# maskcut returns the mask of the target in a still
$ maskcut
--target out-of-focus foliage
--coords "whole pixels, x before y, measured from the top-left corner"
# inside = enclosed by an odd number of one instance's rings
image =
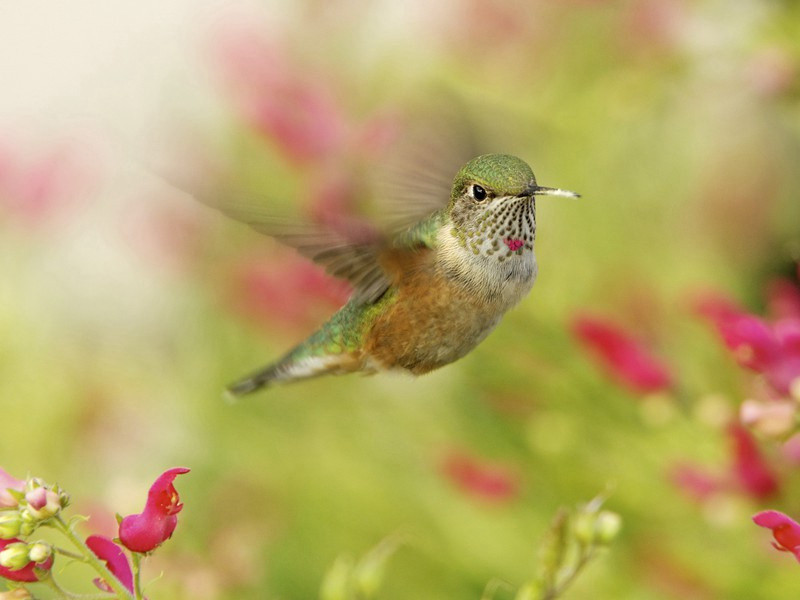
[[[414,4],[308,0],[212,23],[200,44],[206,66],[204,87],[171,89],[155,154],[174,147],[184,183],[263,200],[264,213],[322,220],[377,210],[370,202],[377,165],[429,105],[465,113],[493,150],[520,155],[531,164],[541,184],[577,190],[583,199],[539,199],[537,249],[539,276],[531,294],[472,355],[416,381],[399,375],[330,378],[274,389],[231,406],[220,401],[224,384],[277,356],[308,334],[341,304],[347,292],[281,246],[223,217],[159,180],[133,194],[78,145],[25,155],[0,145],[0,329],[1,465],[10,472],[69,482],[73,497],[97,499],[74,510],[92,515],[85,531],[113,535],[112,506],[124,515],[140,509],[139,489],[167,466],[182,463],[193,470],[181,483],[181,529],[147,565],[143,582],[163,575],[150,598],[314,598],[345,556],[362,557],[390,535],[403,540],[383,566],[377,599],[480,598],[491,580],[500,580],[494,599],[508,598],[537,571],[536,545],[559,506],[579,503],[612,485],[606,505],[626,523],[612,549],[580,574],[564,598],[767,600],[796,588],[800,568],[789,554],[776,553],[750,516],[769,508],[800,518],[800,480],[794,409],[778,435],[738,422],[743,401],[772,402],[758,375],[743,370],[696,308],[699,295],[716,291],[756,314],[766,314],[772,280],[795,289],[800,248],[800,10],[793,2],[653,0],[471,1]],[[596,349],[617,339],[624,361],[597,363],[578,330],[588,317],[603,325],[587,336]],[[637,372],[637,361],[651,361],[666,373],[646,395],[624,375]]]

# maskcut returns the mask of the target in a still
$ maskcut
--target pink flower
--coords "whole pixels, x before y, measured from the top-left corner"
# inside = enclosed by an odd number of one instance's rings
[[[724,487],[724,483],[719,477],[709,473],[691,464],[679,464],[674,467],[670,474],[671,481],[675,485],[693,500],[701,503],[707,500],[712,496],[716,494]]]
[[[306,164],[319,161],[342,149],[349,133],[344,114],[336,100],[334,90],[326,83],[324,74],[293,63],[282,49],[263,32],[248,26],[233,26],[218,36],[217,51],[223,73],[245,118],[259,131],[276,143],[286,156],[297,164]]]
[[[13,490],[22,492],[25,486],[26,482],[15,478],[7,473],[4,469],[0,468],[0,507],[16,507],[18,503],[17,499],[12,496],[8,490]]]
[[[767,288],[767,300],[770,316],[774,319],[800,319],[800,287],[793,282],[787,279],[778,279],[771,282]]]
[[[95,555],[106,563],[106,565],[110,571],[129,591],[133,592],[133,576],[131,568],[127,558],[122,549],[110,539],[106,537],[98,535],[91,535],[86,540],[86,544]],[[98,578],[93,581],[97,587],[104,591],[113,592],[112,588],[103,580]]]
[[[497,501],[507,500],[517,494],[517,484],[508,469],[497,465],[493,465],[479,461],[472,457],[461,453],[453,453],[445,459],[442,468],[445,475],[462,490],[471,494],[488,500]]]
[[[177,515],[183,506],[179,501],[179,496],[173,485],[175,476],[189,472],[189,468],[173,468],[160,475],[149,490],[148,497],[144,511],[138,514],[129,515],[122,519],[119,528],[119,539],[123,546],[132,551],[143,553],[150,552],[171,537],[177,524]]]
[[[0,146],[0,208],[20,220],[32,224],[39,224],[63,212],[64,208],[86,195],[86,189],[96,175],[89,166],[85,156],[74,147],[66,145],[49,149],[44,153],[30,157],[10,146]]]
[[[0,566],[0,576],[9,580],[19,582],[35,582],[39,581],[34,569],[38,569],[49,570],[52,566],[54,558],[50,555],[44,562],[38,563],[31,561],[20,569],[10,569],[6,567]],[[18,543],[25,543],[21,540],[14,537],[9,539],[0,539],[0,551],[4,550],[8,545]]]
[[[580,316],[574,319],[572,326],[573,333],[587,350],[591,352],[611,376],[624,386],[637,393],[649,393],[669,389],[673,380],[665,364],[655,357],[638,341],[620,327],[605,319],[587,316]]]
[[[733,459],[732,472],[736,482],[748,495],[760,500],[774,496],[779,490],[779,481],[760,451],[755,440],[747,429],[737,424],[732,424],[728,430],[732,446]]]
[[[729,301],[714,297],[702,299],[698,306],[698,311],[713,322],[727,347],[732,351],[739,364],[749,369],[763,374],[768,383],[778,394],[785,395],[789,394],[793,382],[800,377],[800,318],[784,318],[771,325],[760,318],[742,311]]]
[[[774,539],[773,546],[780,551],[787,551],[793,553],[796,559],[800,562],[800,524],[781,512],[773,510],[766,510],[758,513],[752,517],[755,524],[772,530]]]

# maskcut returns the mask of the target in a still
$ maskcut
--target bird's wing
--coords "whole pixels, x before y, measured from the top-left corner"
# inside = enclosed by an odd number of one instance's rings
[[[272,217],[266,214],[262,203],[241,201],[229,201],[209,202],[205,199],[204,203],[266,235],[296,250],[301,254],[324,268],[328,274],[348,281],[353,287],[353,300],[363,303],[373,303],[384,293],[391,283],[391,278],[382,267],[380,262],[381,254],[387,247],[387,236],[375,228],[360,222],[343,221],[334,226],[318,223],[300,222]]]
[[[486,144],[479,136],[464,110],[457,106],[451,106],[447,112],[441,107],[416,117],[414,123],[409,125],[407,133],[375,169],[375,187],[387,228],[395,234],[403,235],[406,229],[414,229],[415,225],[430,221],[431,217],[445,209],[449,202],[453,181],[459,169],[471,159],[487,150]]]

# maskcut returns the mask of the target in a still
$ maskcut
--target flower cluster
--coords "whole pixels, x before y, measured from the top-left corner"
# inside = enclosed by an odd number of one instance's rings
[[[63,596],[70,595],[57,584],[51,570],[57,553],[75,558],[76,554],[45,542],[28,539],[38,528],[46,526],[60,531],[77,549],[82,560],[93,566],[99,575],[94,581],[98,588],[122,598],[142,598],[138,577],[140,557],[154,550],[171,536],[177,524],[177,515],[183,507],[173,483],[177,475],[189,472],[187,468],[173,468],[162,474],[152,485],[143,512],[119,519],[119,545],[107,537],[92,534],[84,540],[75,531],[75,520],[66,522],[61,513],[69,504],[69,496],[56,485],[50,485],[37,478],[22,480],[13,477],[0,468],[0,576],[18,585],[40,582],[46,582]],[[122,548],[131,552],[132,564]]]
[[[732,475],[753,498],[761,500],[774,496],[779,491],[780,481],[758,449],[755,438],[744,427],[750,428],[765,437],[781,441],[783,445],[782,457],[787,462],[795,462],[795,450],[800,440],[797,433],[800,410],[800,288],[794,281],[778,280],[769,285],[767,292],[768,318],[748,313],[731,300],[715,295],[707,295],[697,302],[696,311],[711,322],[725,345],[740,366],[757,374],[753,387],[753,396],[742,402],[739,413],[741,423],[730,427],[737,459]],[[774,510],[765,510],[754,515],[753,520],[757,525],[773,530],[775,549],[792,553],[800,562],[800,525],[784,513]],[[702,486],[707,490],[715,488],[706,480]]]

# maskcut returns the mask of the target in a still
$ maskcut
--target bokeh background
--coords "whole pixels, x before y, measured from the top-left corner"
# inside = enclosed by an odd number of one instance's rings
[[[800,461],[790,425],[779,430],[737,426],[742,401],[762,394],[757,377],[738,366],[697,306],[720,294],[759,314],[796,307],[800,228],[800,9],[790,1],[634,0],[363,2],[358,0],[265,2],[84,0],[63,4],[32,0],[0,5],[0,424],[0,465],[20,478],[30,474],[61,483],[72,495],[74,510],[92,516],[84,530],[113,534],[113,514],[140,511],[147,487],[162,470],[180,464],[193,470],[176,483],[185,504],[175,536],[146,565],[149,598],[314,598],[337,557],[359,557],[389,536],[404,540],[387,566],[379,598],[480,598],[491,579],[506,581],[492,597],[507,598],[537,570],[536,547],[555,511],[609,490],[607,505],[625,520],[621,536],[564,597],[576,598],[768,600],[800,589],[800,570],[791,555],[776,553],[749,516],[767,507],[800,516]],[[287,249],[208,208],[185,192],[192,186],[262,199],[265,212],[321,220],[369,211],[371,185],[383,157],[434,107],[463,111],[495,151],[514,152],[532,164],[541,184],[579,190],[583,200],[539,200],[537,254],[541,270],[533,292],[478,349],[458,363],[418,380],[395,375],[330,378],[274,389],[231,406],[220,399],[225,384],[279,355],[314,329],[346,299],[348,291]],[[637,342],[626,372],[604,343],[620,332]],[[58,576],[79,587],[86,574],[73,564]],[[177,163],[185,186],[169,177]]]

